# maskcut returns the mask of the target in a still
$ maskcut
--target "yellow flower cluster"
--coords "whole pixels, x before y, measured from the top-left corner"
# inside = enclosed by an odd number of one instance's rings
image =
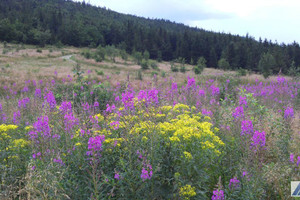
[[[216,128],[212,129],[211,119],[202,115],[201,113],[195,113],[196,108],[194,106],[190,108],[188,105],[182,104],[177,104],[174,106],[163,106],[158,108],[152,107],[145,109],[139,109],[133,116],[132,114],[119,116],[114,112],[105,118],[99,114],[94,117],[105,121],[107,125],[113,122],[119,122],[119,128],[123,128],[127,130],[129,134],[143,136],[142,141],[147,142],[150,134],[154,134],[156,133],[163,137],[166,141],[166,145],[180,145],[185,158],[192,159],[194,154],[189,148],[196,142],[199,146],[199,150],[209,150],[212,154],[217,156],[221,154],[220,148],[225,145],[219,137],[214,133],[220,130]],[[93,132],[98,135],[105,135],[107,143],[112,143],[115,141],[119,141],[115,136],[115,131],[110,127],[104,128],[99,131]],[[121,107],[119,111],[123,110]]]
[[[15,139],[17,140],[13,140],[9,146],[10,149],[17,148],[23,148],[28,145],[30,144],[30,142],[26,140],[22,139]]]
[[[203,122],[199,121],[202,119],[198,115],[194,115],[182,114],[183,115],[178,115],[176,119],[173,119],[168,122],[161,123],[158,125],[160,129],[161,134],[164,135],[169,136],[169,140],[174,143],[179,142],[191,143],[196,141],[201,141],[202,149],[210,149],[214,151],[218,155],[220,154],[219,147],[224,146],[224,144],[219,137],[214,134],[211,129],[212,125],[211,123],[203,121]]]
[[[193,187],[190,185],[186,185],[182,187],[181,187],[179,192],[180,196],[187,200],[191,198],[190,197],[196,196],[195,187]]]
[[[7,132],[11,130],[14,130],[18,128],[19,127],[15,125],[11,125],[1,124],[0,127],[0,140],[6,139],[10,139],[11,137]]]
[[[193,159],[193,158],[192,154],[186,151],[182,152],[184,153],[185,158],[189,160]]]
[[[139,123],[136,123],[131,129],[129,133],[132,134],[141,134],[145,135],[154,130],[155,126],[156,126],[153,122],[149,121],[143,121]]]
[[[0,127],[0,134],[2,132],[6,132],[10,130],[14,130],[19,127],[16,125],[11,125],[1,124]]]
[[[121,141],[122,142],[125,140],[122,138],[106,138],[104,142],[104,144],[108,144],[115,145],[118,147],[122,146],[121,145]]]

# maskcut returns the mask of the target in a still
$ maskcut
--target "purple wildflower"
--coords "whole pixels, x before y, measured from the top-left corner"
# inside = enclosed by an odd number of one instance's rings
[[[292,107],[287,107],[284,112],[284,118],[286,119],[295,117],[294,116],[294,111]]]
[[[238,184],[241,182],[235,177],[232,179],[230,179],[229,188],[230,189],[236,189],[241,186]]]
[[[13,120],[14,124],[19,124],[21,119],[21,114],[19,110],[18,111],[13,113]]]
[[[89,111],[90,108],[90,104],[89,106],[88,102],[84,103],[82,105],[84,111]]]
[[[99,107],[99,102],[95,101],[94,104],[95,109],[97,107]]]
[[[253,125],[251,120],[243,120],[241,123],[241,135],[250,134],[254,133],[253,132]]]
[[[247,106],[247,101],[246,97],[244,97],[240,96],[239,99],[239,104],[240,106],[244,105]]]
[[[213,191],[213,193],[212,200],[224,200],[224,191],[222,190],[217,190],[219,189]]]
[[[37,98],[41,98],[42,97],[41,93],[41,89],[36,88],[35,93],[35,97]]]
[[[261,146],[261,147],[265,146],[266,139],[265,134],[265,132],[264,131],[260,132],[259,131],[255,131],[254,135],[253,133],[252,141],[251,145],[256,147]]]
[[[299,166],[300,162],[300,156],[298,156],[297,159],[297,166]]]
[[[56,106],[56,102],[55,97],[52,92],[53,91],[49,91],[45,96],[44,99],[46,100],[50,107],[50,109],[54,109]]]
[[[33,124],[34,130],[32,130],[28,133],[31,139],[37,139],[39,133],[42,137],[47,138],[51,137],[51,131],[50,129],[48,116],[40,116],[37,121]]]
[[[78,125],[78,119],[74,117],[72,113],[68,114],[69,113],[65,114],[64,119],[65,128],[66,132],[70,133],[75,125]]]
[[[294,163],[294,154],[292,153],[290,153],[290,162],[293,163]]]
[[[147,171],[143,166],[142,170],[141,177],[143,181],[147,180],[148,178],[150,180],[153,174],[152,170],[152,166],[151,165],[147,165],[148,169]]]
[[[120,177],[119,172],[116,172],[114,176],[115,179],[120,180]]]
[[[220,89],[214,85],[211,85],[210,88],[212,96],[216,96],[216,95],[220,94]]]
[[[22,91],[23,92],[28,92],[29,90],[28,86],[25,86]]]
[[[186,87],[187,89],[191,88],[195,86],[195,79],[193,78],[188,77],[187,86]]]
[[[133,102],[134,96],[134,92],[132,91],[133,92],[129,91],[124,92],[126,93],[122,93],[122,98],[121,100],[124,105],[125,109],[133,109],[134,107],[134,100]]]
[[[54,162],[59,164],[63,166],[64,165],[65,165],[61,159],[58,159],[54,158],[53,161]]]
[[[236,119],[243,118],[244,116],[244,110],[243,106],[238,106],[237,108],[236,106],[234,113],[233,111],[232,116]]]
[[[18,106],[20,109],[25,108],[26,108],[27,104],[31,103],[30,102],[30,98],[27,97],[18,101]]]
[[[200,89],[198,93],[199,96],[203,96],[204,98],[205,94],[205,90],[204,89]]]
[[[72,103],[71,102],[63,101],[61,104],[61,107],[60,105],[59,109],[63,114],[68,114],[72,113]]]
[[[171,89],[173,92],[177,92],[178,88],[178,87],[177,83],[172,83]]]
[[[105,138],[105,136],[103,135],[99,135],[101,136],[97,136],[89,138],[88,145],[88,150],[91,150],[87,152],[87,153],[89,152],[92,156],[94,152],[97,152],[102,150],[102,143],[104,142]]]

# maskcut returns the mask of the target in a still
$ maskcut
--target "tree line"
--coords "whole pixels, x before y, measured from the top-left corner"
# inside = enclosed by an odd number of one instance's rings
[[[287,73],[293,70],[298,72],[300,64],[300,45],[296,42],[289,44],[280,44],[271,41],[259,39],[258,41],[249,35],[243,36],[208,31],[198,28],[194,28],[166,20],[160,19],[148,19],[131,15],[121,14],[105,8],[93,6],[86,3],[74,2],[70,0],[2,0],[0,7],[0,40],[2,41],[23,43],[43,46],[47,44],[61,44],[70,45],[78,47],[85,46],[95,47],[102,46],[113,45],[130,54],[137,52],[148,52],[151,59],[170,61],[180,58],[191,64],[196,64],[201,57],[205,58],[207,67],[220,68],[235,70],[240,68],[249,70],[262,72],[264,60],[272,60],[272,66],[266,65],[268,73]]]

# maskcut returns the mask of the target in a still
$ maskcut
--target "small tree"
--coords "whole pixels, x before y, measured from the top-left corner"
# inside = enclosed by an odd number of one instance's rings
[[[104,60],[105,58],[105,50],[100,44],[97,48],[96,53],[95,51],[94,59],[97,61],[95,62],[100,62]]]
[[[110,46],[106,46],[106,53],[111,59],[114,63],[116,62],[115,59],[116,56],[117,58],[118,52],[118,51],[115,47],[114,45]]]
[[[140,63],[142,69],[144,70],[149,69],[148,63],[147,60],[142,59],[144,60],[141,61],[141,65]]]
[[[288,75],[293,77],[300,76],[300,67],[296,67],[295,64],[295,63],[296,62],[292,61],[291,65],[288,71]]]
[[[133,56],[135,61],[138,65],[140,65],[143,58],[143,56],[141,52],[135,52]]]
[[[146,49],[143,54],[144,59],[147,61],[148,61],[150,57],[150,54]]]
[[[206,69],[206,62],[207,62],[205,58],[204,57],[200,57],[197,62],[197,66],[194,67],[194,70],[195,74],[201,74],[203,71],[205,67]]]
[[[261,72],[264,77],[265,78],[269,77],[272,73],[272,69],[275,67],[276,63],[275,59],[271,53],[263,53],[258,64],[258,68],[260,72]]]
[[[126,51],[125,50],[121,50],[120,52],[121,56],[122,59],[126,61],[128,60],[128,55]]]
[[[230,69],[230,65],[228,61],[224,58],[221,58],[218,62],[218,67],[221,69],[225,70],[229,70]]]

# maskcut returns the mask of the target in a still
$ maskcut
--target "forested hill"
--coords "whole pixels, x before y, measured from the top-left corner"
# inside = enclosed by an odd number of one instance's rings
[[[180,57],[193,64],[202,56],[207,60],[207,66],[217,68],[219,59],[223,58],[227,60],[231,69],[243,68],[257,71],[259,62],[262,57],[273,62],[271,69],[275,74],[281,69],[283,73],[287,72],[290,66],[300,66],[300,47],[296,42],[288,45],[282,44],[276,44],[266,40],[257,41],[248,36],[243,37],[234,35],[207,31],[164,20],[155,20],[129,15],[122,14],[103,8],[92,6],[85,3],[76,3],[69,0],[1,0],[0,7],[0,41],[15,42],[40,45],[61,43],[76,46],[99,46],[114,45],[125,49],[129,53],[136,51],[144,52],[145,50],[149,51],[151,59],[173,60]]]

